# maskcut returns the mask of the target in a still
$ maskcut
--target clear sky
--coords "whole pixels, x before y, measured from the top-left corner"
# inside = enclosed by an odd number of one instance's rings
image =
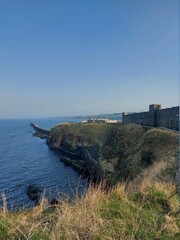
[[[107,113],[130,111],[143,111],[148,110],[148,105],[152,103],[161,103],[164,108],[179,105],[179,0],[0,0],[0,118],[20,118]]]

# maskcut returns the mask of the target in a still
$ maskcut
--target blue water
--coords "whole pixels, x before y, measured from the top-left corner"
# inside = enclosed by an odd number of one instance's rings
[[[60,194],[63,195],[69,194],[72,198],[77,189],[81,193],[85,188],[87,183],[86,179],[82,179],[78,173],[70,167],[66,167],[60,160],[59,152],[49,149],[44,140],[32,136],[33,129],[30,126],[30,122],[35,123],[44,128],[50,129],[50,128],[59,123],[72,121],[76,122],[81,119],[55,118],[46,118],[48,119],[20,120],[0,120],[0,193],[5,193],[8,208],[13,210],[14,209],[25,207],[33,207],[34,202],[29,199],[26,193],[26,190],[29,184],[35,184],[43,188],[47,197],[55,198]],[[2,206],[2,199],[0,195],[0,206]]]

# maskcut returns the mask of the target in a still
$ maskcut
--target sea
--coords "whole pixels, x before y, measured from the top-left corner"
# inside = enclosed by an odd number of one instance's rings
[[[11,120],[7,119],[0,120],[0,207],[4,206],[6,205],[9,210],[18,210],[24,208],[30,208],[35,205],[35,201],[30,200],[27,194],[27,189],[29,185],[35,185],[42,189],[43,189],[43,195],[49,199],[65,197],[73,198],[77,194],[82,195],[87,187],[87,179],[83,178],[79,173],[69,166],[65,166],[60,160],[60,152],[53,150],[48,147],[45,140],[32,136],[33,130],[29,123],[33,122],[43,128],[49,129],[57,124],[67,122],[78,122],[82,120],[79,118],[73,118],[61,117],[59,118],[33,119],[15,119]]]

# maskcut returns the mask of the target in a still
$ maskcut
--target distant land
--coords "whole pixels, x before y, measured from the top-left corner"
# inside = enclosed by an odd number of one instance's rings
[[[91,115],[84,115],[72,116],[72,118],[82,119],[84,120],[88,120],[90,118],[100,119],[99,118],[114,120],[122,120],[122,113],[101,113],[103,114]],[[53,117],[56,118],[63,118],[67,116],[56,116],[58,117]],[[71,116],[68,116],[68,118],[71,118]]]

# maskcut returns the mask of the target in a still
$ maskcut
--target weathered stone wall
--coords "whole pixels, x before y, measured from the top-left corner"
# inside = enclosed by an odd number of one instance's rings
[[[163,127],[172,129],[177,130],[179,130],[179,107],[171,107],[173,108],[169,108],[160,110],[159,109],[151,110],[148,112],[137,113],[129,114],[123,113],[122,115],[122,119],[123,123],[133,123],[142,125],[146,126],[157,127]]]
[[[176,130],[179,130],[179,107],[173,107],[171,108],[163,109],[159,111],[157,111],[157,120],[158,126],[165,127]]]
[[[133,123],[143,125],[149,126],[153,126],[154,121],[153,120],[153,114],[152,114],[149,112],[144,112],[142,113],[138,113],[123,115],[123,123]]]

